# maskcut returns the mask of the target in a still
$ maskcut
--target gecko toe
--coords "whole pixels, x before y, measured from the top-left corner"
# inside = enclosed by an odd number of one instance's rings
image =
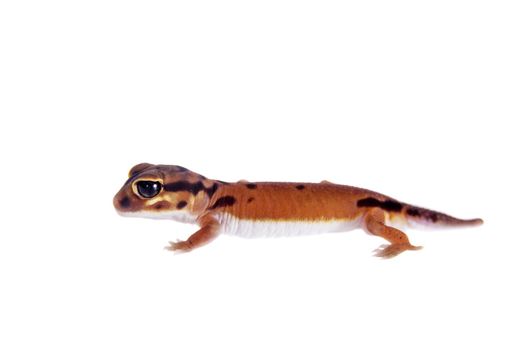
[[[419,250],[423,248],[422,246],[417,246],[401,244],[393,244],[389,245],[384,245],[375,250],[375,256],[386,259],[392,258],[407,250]]]
[[[165,249],[173,252],[178,253],[187,252],[191,250],[190,244],[186,241],[179,240],[175,241],[177,242],[169,241],[169,245],[165,247]]]

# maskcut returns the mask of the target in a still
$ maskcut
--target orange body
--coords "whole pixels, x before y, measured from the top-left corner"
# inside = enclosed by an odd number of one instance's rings
[[[349,230],[360,226],[368,232],[384,238],[391,243],[378,251],[377,256],[392,257],[406,250],[415,250],[420,248],[411,244],[405,234],[394,226],[409,224],[444,226],[464,226],[482,224],[481,219],[463,220],[441,213],[405,204],[387,196],[369,190],[326,182],[316,183],[287,183],[265,182],[252,183],[244,181],[229,183],[210,179],[179,166],[142,164],[132,167],[127,181],[114,198],[114,206],[121,215],[172,219],[180,221],[198,224],[202,227],[185,241],[171,242],[167,249],[175,251],[189,251],[210,241],[221,233],[226,233],[249,236],[266,235],[286,235]]]
[[[236,205],[223,207],[224,211],[242,219],[257,220],[290,220],[294,221],[311,220],[354,220],[363,210],[357,207],[357,202],[353,199],[366,197],[370,192],[353,187],[332,184],[314,183],[236,183],[226,186],[221,186],[216,196],[231,196],[236,198]]]

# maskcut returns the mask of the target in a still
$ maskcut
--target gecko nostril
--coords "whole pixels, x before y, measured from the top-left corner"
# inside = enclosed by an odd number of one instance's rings
[[[119,200],[119,205],[123,208],[127,208],[131,205],[129,197],[126,196],[124,197],[123,198]]]

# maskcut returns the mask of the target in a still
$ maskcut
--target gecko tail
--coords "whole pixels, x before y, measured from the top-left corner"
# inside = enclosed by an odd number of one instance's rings
[[[471,219],[460,219],[443,213],[419,207],[409,205],[405,205],[403,210],[407,221],[411,226],[438,227],[447,227],[451,228],[455,227],[478,226],[483,224],[483,220],[479,218]]]

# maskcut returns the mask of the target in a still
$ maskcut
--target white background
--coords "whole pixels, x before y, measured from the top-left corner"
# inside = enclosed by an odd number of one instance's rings
[[[488,348],[523,349],[524,299],[523,275],[524,129],[518,122],[524,115],[524,12],[517,1],[338,1],[183,1],[102,1],[4,1],[0,6],[1,219],[0,226],[0,349],[247,349]],[[189,236],[197,227],[166,221],[121,218],[112,208],[112,197],[124,182],[130,166],[140,162],[179,164],[213,178],[225,180],[331,181],[369,188],[408,202],[467,218],[482,217],[487,224],[479,228],[445,231],[409,231],[412,242],[425,248],[387,261],[372,257],[371,251],[384,242],[361,231],[296,238],[249,240],[226,236],[190,254],[176,256],[162,249],[168,241]]]

